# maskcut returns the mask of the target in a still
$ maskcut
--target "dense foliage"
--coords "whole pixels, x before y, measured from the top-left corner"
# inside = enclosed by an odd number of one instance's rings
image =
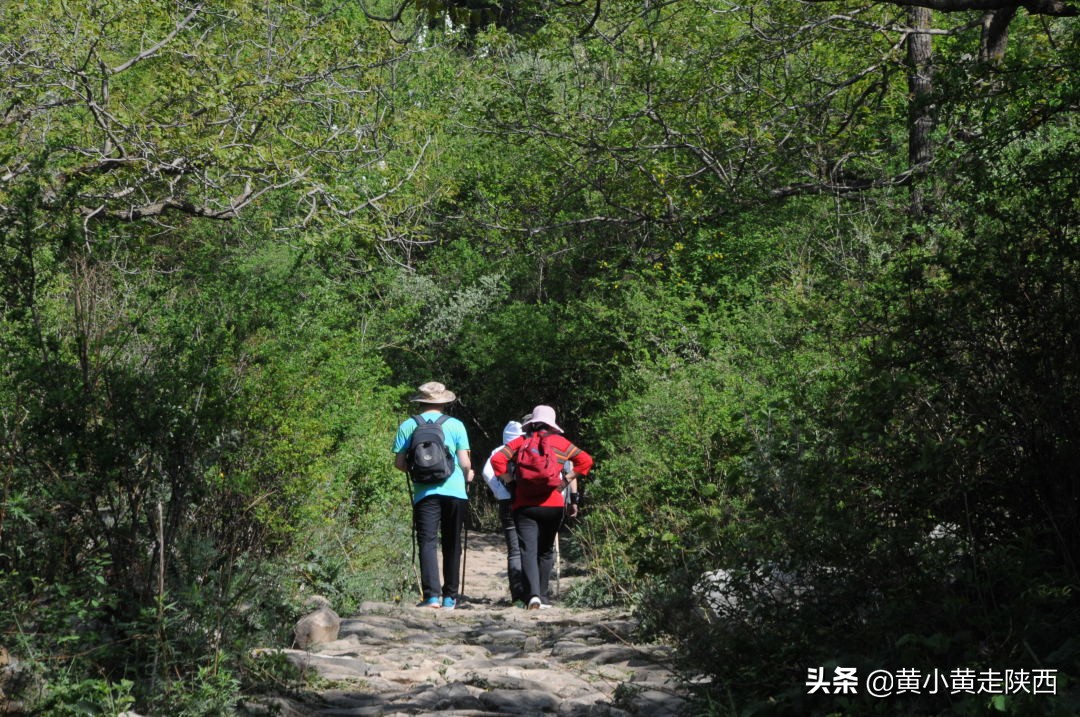
[[[1029,11],[921,15],[888,3],[863,6],[772,0],[746,7],[708,0],[655,3],[208,3],[28,2],[0,7],[0,643],[20,662],[0,693],[47,714],[111,714],[133,705],[149,714],[226,714],[283,678],[273,665],[248,659],[253,644],[283,644],[306,596],[323,593],[343,613],[365,599],[412,599],[407,489],[388,452],[410,388],[434,378],[452,387],[478,457],[496,446],[502,425],[541,401],[555,406],[570,435],[599,459],[575,536],[592,577],[576,600],[633,603],[654,635],[674,640],[706,714],[1075,714],[1080,703],[1077,592],[1080,588],[1080,322],[1079,29],[1066,4],[1030,4]],[[1054,670],[1056,693],[808,694],[810,670]]]

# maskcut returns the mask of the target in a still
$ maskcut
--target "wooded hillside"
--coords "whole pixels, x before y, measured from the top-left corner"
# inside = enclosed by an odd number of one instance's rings
[[[389,449],[415,386],[432,379],[451,387],[477,457],[497,446],[503,424],[541,402],[554,406],[567,433],[597,458],[575,536],[593,577],[573,595],[580,603],[630,602],[657,637],[674,640],[689,675],[702,676],[700,715],[1075,715],[1080,708],[1080,235],[1080,25],[1076,3],[942,0],[876,2],[668,0],[662,2],[213,0],[29,0],[0,7],[0,643],[26,667],[1,690],[41,714],[228,714],[238,698],[282,679],[246,659],[250,646],[284,637],[304,596],[318,591],[343,608],[410,592],[408,492]],[[1019,689],[913,691],[884,700],[867,694],[810,694],[808,671],[1046,671],[1057,679],[1052,695]],[[478,493],[476,528],[487,518]]]

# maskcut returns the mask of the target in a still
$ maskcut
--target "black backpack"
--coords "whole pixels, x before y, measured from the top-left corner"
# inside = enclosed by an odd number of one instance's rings
[[[426,484],[443,482],[455,471],[455,460],[446,445],[442,424],[450,417],[442,414],[436,421],[428,422],[419,414],[412,418],[418,424],[411,437],[411,442],[406,457],[409,475],[414,482]]]

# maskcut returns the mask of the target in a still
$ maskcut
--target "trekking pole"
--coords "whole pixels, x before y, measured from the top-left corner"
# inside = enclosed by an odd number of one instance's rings
[[[561,597],[560,577],[561,571],[561,555],[560,548],[559,533],[557,532],[555,537],[555,541],[554,545],[555,549],[555,578],[556,588],[555,593],[557,597]]]
[[[469,490],[471,482],[466,481],[466,508],[464,522],[464,540],[462,556],[460,586],[459,593],[459,597],[465,593],[465,588],[466,566],[468,546],[468,528],[470,508],[471,502],[469,494]]]
[[[413,538],[413,556],[411,560],[413,572],[415,577],[418,591],[419,599],[423,601],[424,595],[420,572],[417,564],[416,547],[416,534],[415,527],[414,525]]]
[[[409,510],[412,517],[411,524],[411,535],[412,553],[410,562],[417,584],[420,600],[424,598],[422,582],[417,562],[417,529],[416,516],[413,504],[414,494],[411,479],[406,474],[406,483],[409,495]]]

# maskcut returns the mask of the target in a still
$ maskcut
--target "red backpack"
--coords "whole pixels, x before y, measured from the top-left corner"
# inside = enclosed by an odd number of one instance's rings
[[[535,431],[527,434],[523,442],[517,449],[514,459],[516,466],[516,478],[519,488],[523,488],[528,494],[535,495],[562,487],[562,465],[552,448],[546,445],[545,438],[549,435],[547,431]]]

